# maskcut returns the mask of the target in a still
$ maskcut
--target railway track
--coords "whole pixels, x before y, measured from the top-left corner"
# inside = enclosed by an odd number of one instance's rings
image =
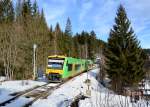
[[[3,106],[4,106],[11,103],[12,102],[18,99],[18,98],[28,94],[28,93],[33,92],[33,91],[46,86],[50,83],[45,84],[40,86],[36,86],[34,87],[21,92],[19,92],[15,94],[14,95],[13,97],[5,101],[0,103],[0,107]],[[12,93],[11,95],[13,95]]]
[[[25,104],[20,107],[28,107],[30,106],[35,102],[40,99],[44,99],[48,97],[53,91],[57,89],[64,84],[69,81],[73,79],[73,78],[78,76],[84,73],[85,72],[82,72],[78,74],[65,80],[61,83],[58,83],[52,86],[51,83],[49,83],[39,86],[34,87],[30,89],[26,90],[22,92],[17,93],[15,96],[5,101],[0,103],[0,107],[3,106],[7,106],[5,105],[10,104],[16,101],[18,98],[23,97],[29,98],[33,98],[34,99]]]
[[[63,84],[66,82],[62,82],[64,83],[59,83],[58,85],[54,86],[48,88],[48,90],[41,93],[37,96],[31,101],[22,106],[23,107],[29,107],[35,102],[40,99],[44,99],[48,97],[52,92],[58,88]]]
[[[33,103],[39,99],[43,99],[48,97],[54,90],[58,88],[66,82],[69,80],[65,80],[65,81],[61,83],[57,83],[53,84],[49,83],[39,86],[34,87],[30,89],[28,89],[24,91],[16,93],[11,94],[14,95],[16,95],[11,98],[5,101],[0,103],[0,107],[3,106],[7,106],[7,105],[12,103],[14,102],[21,97],[32,98],[34,99],[25,104],[20,107],[28,107],[33,104]]]
[[[23,107],[29,107],[35,102],[40,99],[46,99],[53,91],[57,89],[61,86],[67,82],[71,80],[75,77],[76,77],[86,72],[82,72],[78,74],[65,80],[61,83],[60,83],[57,85],[53,87],[51,87],[46,91],[42,93],[36,97],[31,101],[22,106]],[[91,70],[92,69],[88,70],[87,72]],[[94,68],[93,67],[93,69],[94,69]]]

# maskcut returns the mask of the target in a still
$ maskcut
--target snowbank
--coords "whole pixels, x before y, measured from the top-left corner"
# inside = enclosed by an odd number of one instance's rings
[[[6,79],[6,77],[2,76],[0,76],[0,82],[7,80]]]

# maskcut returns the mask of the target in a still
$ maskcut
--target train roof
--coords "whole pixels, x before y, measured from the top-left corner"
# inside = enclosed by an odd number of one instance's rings
[[[52,56],[48,56],[48,58],[66,58],[66,56],[60,55],[50,55]]]
[[[64,58],[65,60],[65,58],[69,59],[76,60],[89,61],[87,59],[83,59],[70,57],[67,57],[63,55],[51,55],[47,57],[50,58]]]
[[[69,57],[62,55],[51,55],[47,57],[50,58],[62,58],[75,59],[81,59],[79,58]]]

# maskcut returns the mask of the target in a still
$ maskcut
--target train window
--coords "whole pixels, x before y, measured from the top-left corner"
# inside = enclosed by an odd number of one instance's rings
[[[68,71],[72,71],[72,64],[68,64]]]
[[[52,62],[48,62],[48,68],[53,69],[63,69],[63,63]]]
[[[64,60],[60,59],[48,59],[48,68],[51,69],[58,69],[62,70],[63,68],[63,66]]]
[[[77,71],[81,69],[81,65],[80,64],[76,64],[75,67],[75,71]]]

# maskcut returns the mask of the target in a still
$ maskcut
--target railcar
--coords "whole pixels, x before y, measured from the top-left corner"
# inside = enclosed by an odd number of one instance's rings
[[[84,59],[80,59],[69,57],[57,55],[52,55],[54,56],[48,56],[47,66],[46,70],[46,74],[47,78],[51,81],[62,81],[70,77],[72,77],[82,72],[84,72],[88,70],[88,65],[89,61]]]
[[[94,65],[93,61],[91,60],[87,60],[88,70],[92,69]]]

